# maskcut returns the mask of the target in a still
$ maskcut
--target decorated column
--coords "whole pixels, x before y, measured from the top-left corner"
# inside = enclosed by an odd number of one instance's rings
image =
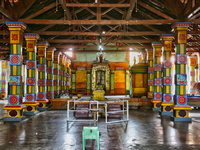
[[[38,38],[39,40],[39,35],[36,33],[24,33],[24,35],[26,42],[26,48],[27,54],[26,67],[27,71],[26,86],[25,102],[23,103],[26,107],[26,109],[24,111],[24,115],[35,115],[37,112],[37,107],[39,104],[40,103],[36,101],[36,90],[35,92],[36,84],[36,63],[37,65],[36,58],[36,51],[37,47],[36,46]]]
[[[54,70],[53,71],[54,75],[54,79],[53,83],[54,87],[54,98],[60,98],[59,91],[59,60],[61,53],[62,52],[55,52],[54,55]]]
[[[195,56],[189,56],[190,60],[190,67],[189,65],[190,69],[189,68],[190,72],[189,74],[190,76],[190,86],[189,84],[190,88],[190,94],[195,94],[195,90],[193,88],[194,83],[195,85],[195,80],[196,74],[195,70],[196,62],[197,57]]]
[[[129,70],[126,70],[126,77],[125,75],[126,81],[126,95],[129,95],[130,93],[130,74]]]
[[[154,99],[152,100],[153,106],[153,111],[160,111],[161,109],[160,103],[162,100],[162,93],[161,89],[162,83],[161,70],[162,72],[161,58],[162,46],[162,42],[153,42],[152,44],[154,51],[155,56],[154,59]]]
[[[47,69],[46,67],[47,76],[47,80],[46,84],[47,88],[46,97],[49,101],[48,104],[51,104],[51,99],[54,98],[54,94],[53,79],[54,81],[53,74],[54,64],[53,66],[54,51],[57,49],[54,47],[48,47],[46,51]]]
[[[176,55],[176,59],[175,68],[176,72],[175,79],[175,86],[176,84],[175,90],[174,105],[172,105],[173,111],[173,117],[171,117],[171,120],[175,122],[178,121],[184,121],[191,122],[191,118],[189,118],[189,110],[193,110],[192,109],[188,104],[188,99],[186,93],[187,76],[186,72],[187,58],[186,52],[187,34],[187,30],[191,23],[189,22],[176,22],[176,23],[172,25],[172,27],[175,33],[175,43],[176,51],[175,49]]]
[[[48,100],[46,98],[46,49],[48,45],[49,45],[47,41],[38,41],[37,45],[38,47],[38,89],[37,100],[39,103],[38,108],[39,106],[38,110],[41,111],[45,111],[47,109],[46,105],[48,102]]]
[[[63,64],[64,56],[61,52],[61,54],[59,58],[59,96],[60,98],[63,93]]]
[[[173,100],[171,92],[172,78],[171,72],[172,64],[171,56],[172,46],[172,42],[174,38],[174,34],[162,34],[160,38],[161,38],[163,45],[163,50],[164,48],[163,55],[163,94],[161,106],[161,115],[173,115],[173,109],[171,109],[171,105],[173,105]]]
[[[76,76],[75,72],[77,72],[75,70],[71,70],[72,78],[72,86],[71,90],[72,88],[71,93],[74,94],[75,93],[76,85]]]
[[[91,70],[87,70],[87,95],[89,95],[91,91],[90,92],[91,88]]]
[[[66,83],[67,79],[67,73],[66,75],[67,71],[65,68],[66,66],[66,60],[67,58],[65,54],[62,55],[64,55],[63,62],[63,94],[66,94],[67,92],[67,81]]]
[[[148,95],[147,93],[148,97],[148,98],[153,99],[154,95],[154,74],[153,61],[153,57],[154,59],[153,54],[153,49],[152,47],[148,47],[147,49],[146,47],[147,54],[148,68]]]
[[[6,70],[7,66],[7,61],[2,61],[2,65],[1,63],[2,66],[1,79],[2,84],[1,82],[2,85],[1,90],[1,98],[4,98],[2,99],[7,98],[7,68]]]
[[[111,83],[110,85],[111,87],[110,86],[111,92],[111,94],[114,94],[114,70],[111,70],[110,79]]]
[[[7,21],[6,24],[8,27],[10,31],[10,79],[9,84],[8,103],[9,104],[4,107],[4,110],[7,110],[7,117],[3,119],[5,120],[3,121],[20,121],[26,118],[23,115],[23,110],[26,106],[22,104],[23,95],[22,86],[22,68],[23,58],[22,54],[23,38],[23,33],[26,27],[26,26],[23,22]]]
[[[71,71],[70,67],[71,61],[70,59],[66,59],[66,67],[65,65],[67,72],[67,85],[66,83],[67,87],[67,92],[69,95],[69,91],[71,87],[71,80],[72,76],[71,75]]]

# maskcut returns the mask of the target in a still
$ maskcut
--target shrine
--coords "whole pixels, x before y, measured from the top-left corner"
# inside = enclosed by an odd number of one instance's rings
[[[200,114],[199,110],[200,104],[200,0],[75,0],[2,0],[0,8],[1,23],[0,28],[0,120],[1,127],[0,149],[113,149],[199,149],[199,130]]]

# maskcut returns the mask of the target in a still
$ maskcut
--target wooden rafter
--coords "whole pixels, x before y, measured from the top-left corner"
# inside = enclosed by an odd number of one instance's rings
[[[49,10],[50,9],[54,8],[56,6],[56,2],[52,3],[49,5],[40,10],[33,14],[27,17],[26,19],[30,19],[35,17]]]
[[[33,0],[29,1],[31,0],[26,1],[28,0],[25,1],[26,7],[26,8],[21,10],[19,13],[19,19],[22,15],[23,16],[24,13],[37,1],[35,0]]]
[[[193,15],[198,15],[200,14],[196,14],[200,9],[200,3],[198,0],[196,4],[195,6],[196,7],[194,7],[188,12],[184,15],[184,20],[195,19],[195,16]]]
[[[72,20],[71,15],[69,10],[66,6],[66,2],[64,0],[60,0],[60,2],[65,14],[66,15],[68,20]]]
[[[4,7],[0,6],[0,13],[1,13],[6,17],[11,20],[16,20],[17,18],[6,9]]]
[[[137,1],[138,0],[130,0],[130,6],[127,12],[125,19],[128,20],[130,19],[131,15]]]
[[[142,1],[138,1],[138,4],[147,9],[151,11],[160,16],[169,20],[173,20],[173,18],[172,18],[158,10],[156,10],[156,9],[152,7],[147,4],[143,3]]]

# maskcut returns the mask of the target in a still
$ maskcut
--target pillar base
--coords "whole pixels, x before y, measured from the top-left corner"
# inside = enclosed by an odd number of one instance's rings
[[[61,95],[60,94],[56,94],[55,93],[54,98],[61,98]]]
[[[39,113],[40,112],[36,111],[34,112],[23,112],[23,115],[26,116],[33,116]]]
[[[153,111],[161,111],[161,108],[152,108]]]
[[[6,117],[2,120],[5,122],[19,122],[27,118],[24,116],[20,116],[22,117]]]
[[[49,108],[38,108],[37,110],[41,112],[44,111],[45,111]]]
[[[159,112],[159,115],[162,116],[172,116],[173,114],[173,112]]]
[[[192,122],[192,118],[179,118],[172,116],[170,118],[171,121],[176,122],[186,122],[191,123]]]

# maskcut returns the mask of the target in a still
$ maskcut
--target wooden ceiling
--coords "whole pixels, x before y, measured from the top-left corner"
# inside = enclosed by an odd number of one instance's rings
[[[105,52],[121,52],[144,51],[146,47],[149,47],[153,41],[158,41],[161,33],[171,33],[171,24],[178,21],[190,21],[192,24],[188,31],[188,39],[187,50],[190,52],[198,52],[200,48],[200,0],[14,0],[1,0],[0,13],[1,11],[0,18],[1,22],[0,27],[0,54],[4,60],[8,58],[9,50],[9,32],[5,22],[9,20],[16,21],[21,21],[28,25],[25,32],[38,33],[40,36],[40,40],[48,41],[51,47],[55,47],[60,51],[67,52],[71,48],[76,52],[97,52],[100,44]]]

